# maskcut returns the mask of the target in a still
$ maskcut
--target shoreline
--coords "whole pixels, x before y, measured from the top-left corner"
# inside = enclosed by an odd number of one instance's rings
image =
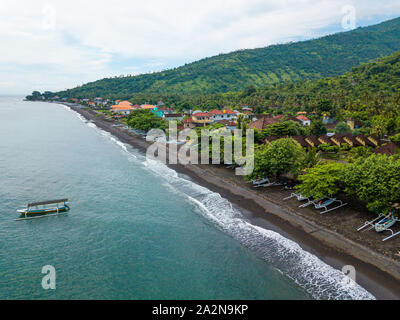
[[[187,176],[196,183],[218,193],[240,209],[246,218],[254,225],[275,231],[299,244],[303,249],[313,254],[332,267],[341,270],[344,265],[354,265],[357,272],[357,283],[373,294],[378,299],[400,299],[400,263],[362,244],[345,237],[341,234],[319,223],[299,214],[299,210],[294,210],[297,206],[289,201],[282,204],[282,195],[288,196],[291,191],[283,191],[278,188],[273,188],[257,191],[245,184],[242,178],[234,175],[233,171],[222,166],[200,165],[171,165],[167,165],[179,173]],[[64,104],[87,119],[92,121],[98,127],[114,135],[120,140],[143,152],[150,145],[145,140],[113,126],[112,122],[107,121],[93,112],[67,103],[55,103]],[[321,218],[328,216],[316,215],[310,209],[308,213]]]

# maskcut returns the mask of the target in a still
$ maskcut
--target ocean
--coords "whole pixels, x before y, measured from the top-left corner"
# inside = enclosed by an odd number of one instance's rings
[[[268,299],[374,299],[371,294],[355,283],[349,283],[342,272],[329,266],[294,242],[273,231],[255,226],[245,219],[240,210],[218,194],[199,185],[160,163],[147,160],[139,151],[124,144],[108,133],[87,122],[78,114],[64,106],[42,102],[24,102],[21,97],[4,97],[0,98],[0,299]],[[29,202],[60,198],[69,197],[71,209],[68,214],[26,221],[14,221],[18,216],[16,209],[23,207]],[[52,265],[56,272],[56,288],[47,290],[42,287],[42,267]]]

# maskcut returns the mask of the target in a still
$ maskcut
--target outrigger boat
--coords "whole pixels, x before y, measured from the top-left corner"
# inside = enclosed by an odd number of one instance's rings
[[[375,223],[383,217],[387,217],[385,215],[381,213],[378,217],[370,221],[365,222],[364,224],[357,229],[358,232],[366,228],[367,227],[371,227],[368,230],[372,229],[375,225]]]
[[[389,228],[393,226],[397,221],[397,219],[392,216],[394,215],[389,215],[375,224],[375,231],[378,232],[382,232],[386,230],[391,231]],[[393,232],[392,233],[393,235]]]
[[[292,198],[296,197],[299,202],[306,200],[309,200],[309,197],[306,197],[301,194],[302,193],[293,193],[288,197],[287,197],[282,200],[288,200]]]
[[[57,200],[46,201],[40,202],[28,203],[26,208],[17,210],[21,214],[21,218],[15,220],[18,221],[23,220],[39,218],[66,213],[70,208],[68,205],[68,199],[61,199]]]

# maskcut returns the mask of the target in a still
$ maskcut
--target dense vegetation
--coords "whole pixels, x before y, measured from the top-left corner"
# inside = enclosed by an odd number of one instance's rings
[[[158,117],[153,113],[149,110],[136,110],[135,112],[131,113],[126,122],[129,126],[135,129],[142,131],[147,132],[152,129],[160,129],[164,130],[169,126],[163,119]]]
[[[342,191],[359,199],[366,202],[368,209],[378,212],[386,212],[391,208],[393,204],[400,202],[400,160],[395,157],[390,157],[383,155],[374,155],[366,157],[359,157],[354,163],[325,163],[306,170],[304,175],[298,177],[303,182],[297,188],[304,196],[312,196],[319,198],[330,196]]]
[[[216,93],[244,90],[246,86],[262,87],[266,85],[339,75],[362,63],[390,54],[400,49],[400,17],[380,24],[351,31],[327,36],[319,39],[271,46],[263,48],[248,50],[243,50],[208,58],[170,70],[136,76],[118,77],[105,79],[86,84],[76,88],[57,93],[70,98],[91,98],[95,97],[128,99],[134,96],[138,99],[148,100],[151,93],[157,96],[169,94],[173,99],[174,95],[188,94],[192,95]]]
[[[327,78],[272,85],[259,89],[249,87],[245,91],[214,94],[189,96],[185,95],[162,96],[164,102],[179,109],[189,108],[194,109],[208,109],[225,106],[232,108],[236,108],[242,104],[246,104],[255,108],[255,113],[289,113],[294,114],[299,111],[315,112],[318,116],[325,114],[335,117],[339,120],[345,120],[351,117],[364,122],[364,128],[372,128],[373,132],[379,135],[396,133],[400,128],[400,50],[390,56],[353,68],[350,72],[340,76]],[[315,118],[313,122],[313,133],[317,135],[327,132],[325,126]],[[144,96],[131,99],[132,103],[140,103],[145,100]],[[345,132],[349,130],[343,123],[336,129],[340,132]],[[155,95],[152,100],[157,101],[161,96]]]
[[[355,160],[341,163],[322,160],[314,150],[304,150],[294,143],[292,139],[279,139],[268,145],[263,145],[256,149],[254,156],[254,172],[246,178],[250,180],[268,176],[278,178],[283,175],[289,174],[302,182],[295,188],[306,197],[322,198],[332,196],[340,192],[344,192],[366,202],[368,209],[378,212],[387,212],[396,203],[400,203],[400,159],[396,156],[390,156],[373,154],[361,152],[358,155],[354,154]]]

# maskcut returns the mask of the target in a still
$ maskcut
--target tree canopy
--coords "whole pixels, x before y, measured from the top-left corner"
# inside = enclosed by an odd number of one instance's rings
[[[372,155],[366,158],[360,157],[355,162],[346,166],[343,175],[343,182],[346,187],[345,190],[348,194],[355,195],[360,199],[367,202],[367,207],[371,210],[388,210],[393,203],[400,202],[400,160],[396,160],[396,158],[383,155]]]
[[[129,126],[138,130],[141,130],[146,132],[152,129],[160,129],[165,130],[168,126],[166,122],[162,119],[156,116],[155,114],[148,110],[135,110],[135,111],[131,113],[127,120],[127,123]]]
[[[73,98],[91,98],[95,97],[129,99],[136,95],[167,95],[200,95],[217,93],[241,91],[239,98],[243,100],[252,100],[259,88],[269,85],[315,79],[340,75],[354,67],[380,57],[391,54],[400,49],[400,17],[377,25],[361,28],[312,40],[268,46],[264,48],[241,50],[204,59],[173,69],[134,76],[127,76],[108,78],[89,83],[66,91],[58,92],[58,95]],[[328,111],[335,107],[336,101],[329,96],[322,96],[315,107],[322,111]],[[379,66],[370,71],[377,73],[385,70]]]
[[[271,175],[278,176],[289,173],[296,175],[302,167],[304,159],[304,150],[295,143],[292,139],[288,138],[289,139],[281,139],[274,141],[269,145],[262,145],[255,151],[254,158],[254,172],[246,178],[250,180]]]

